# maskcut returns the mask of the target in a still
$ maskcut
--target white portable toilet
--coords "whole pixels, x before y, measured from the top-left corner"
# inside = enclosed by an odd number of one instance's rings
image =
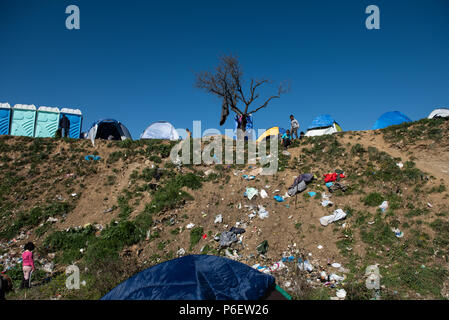
[[[44,138],[49,137],[55,137],[56,132],[59,126],[59,115],[60,113],[58,107],[50,107],[42,106],[38,108],[36,120],[35,130],[34,137],[40,137]]]

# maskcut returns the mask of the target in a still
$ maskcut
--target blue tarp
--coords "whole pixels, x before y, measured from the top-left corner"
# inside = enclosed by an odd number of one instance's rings
[[[135,275],[119,285],[103,297],[102,300],[257,300],[263,298],[270,287],[274,285],[275,279],[271,276],[260,272],[242,263],[225,258],[211,255],[190,255],[165,262],[149,268]]]
[[[307,130],[319,128],[323,128],[332,126],[335,121],[334,120],[329,114],[323,114],[318,116],[312,121],[312,122],[307,129]]]
[[[398,111],[390,111],[392,112],[387,112],[381,115],[378,119],[373,126],[373,130],[385,128],[392,125],[397,125],[406,122],[411,122],[411,119],[409,118],[404,114]]]

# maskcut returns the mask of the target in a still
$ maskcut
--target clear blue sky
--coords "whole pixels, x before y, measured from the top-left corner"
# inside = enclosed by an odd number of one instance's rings
[[[291,80],[291,91],[255,115],[255,128],[268,128],[274,125],[289,126],[289,113],[295,114],[303,130],[319,113],[329,113],[347,130],[369,130],[379,115],[386,111],[400,110],[414,120],[425,117],[437,106],[449,106],[449,0],[415,1],[411,0],[271,1],[253,0],[129,1],[0,0],[0,102],[80,108],[84,115],[83,130],[87,130],[92,122],[100,118],[115,118],[126,124],[135,139],[152,121],[169,120],[177,128],[192,127],[192,120],[201,120],[203,128],[233,128],[231,117],[223,127],[219,127],[220,100],[194,87],[194,72],[214,68],[220,54],[232,53],[238,56],[247,78],[267,77],[275,81]],[[67,30],[65,8],[71,4],[79,5],[81,15],[81,30]],[[367,30],[365,26],[365,9],[370,3],[380,7],[380,30]]]

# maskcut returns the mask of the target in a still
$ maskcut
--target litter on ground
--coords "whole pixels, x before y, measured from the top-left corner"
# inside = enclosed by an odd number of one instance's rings
[[[321,225],[326,226],[333,222],[340,220],[346,217],[346,213],[341,209],[336,209],[333,214],[328,216],[321,217],[320,220]]]

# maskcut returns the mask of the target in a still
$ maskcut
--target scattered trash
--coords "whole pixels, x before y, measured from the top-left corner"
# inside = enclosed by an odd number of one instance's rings
[[[321,250],[322,248],[323,250],[323,246],[322,245],[318,245],[317,248]]]
[[[321,217],[320,220],[321,225],[326,226],[331,223],[342,219],[346,217],[346,213],[341,209],[336,209],[333,214],[328,216]]]
[[[396,164],[401,170],[403,167],[403,163],[399,162],[401,163],[396,163]]]
[[[323,200],[321,203],[321,204],[323,207],[332,206],[333,204],[334,203],[329,200]]]
[[[313,267],[309,261],[307,260],[303,261],[300,257],[298,260],[298,268],[302,271],[306,271],[311,272],[313,271]]]
[[[392,231],[396,234],[394,235],[398,238],[402,238],[403,236],[403,232],[396,228],[392,228]]]
[[[220,214],[216,216],[214,222],[215,223],[222,223],[223,219],[221,214]]]
[[[261,205],[258,206],[259,211],[258,209],[258,215],[260,219],[264,219],[269,217],[269,214],[267,210]]]
[[[267,192],[263,189],[260,191],[260,196],[263,198],[267,198],[268,196]]]
[[[316,194],[316,192],[308,192],[308,193],[310,197],[314,197]]]
[[[254,169],[250,172],[249,173],[250,176],[255,176],[259,175],[263,172],[263,168],[257,168],[255,169]]]
[[[266,254],[267,251],[269,246],[267,240],[265,240],[256,247],[258,248],[256,248],[259,254]]]
[[[431,205],[433,204],[428,203],[427,202],[427,206],[430,208],[434,207]]]
[[[383,211],[381,212],[385,212],[387,210],[388,206],[388,201],[383,201],[381,205],[378,207]]]
[[[344,280],[345,278],[341,276],[339,276],[336,274],[332,274],[329,276],[329,280],[331,281],[340,282]]]
[[[47,220],[47,222],[58,222],[58,219],[57,218],[49,217]]]
[[[204,172],[205,176],[207,176],[213,173],[214,173],[213,169],[209,169]]]
[[[103,213],[108,213],[113,211],[114,210],[111,206],[111,208],[104,210]]]
[[[332,263],[331,266],[335,268],[340,268],[341,266],[341,264],[339,263]]]
[[[220,234],[218,238],[219,243],[220,243],[220,248],[224,248],[229,246],[233,243],[238,241],[237,235],[245,232],[245,229],[241,228],[231,227],[231,229]],[[217,238],[215,238],[216,241],[217,239]]]
[[[345,178],[345,175],[343,174],[337,174],[335,171],[334,173],[326,174],[324,176],[324,182],[326,183],[331,182],[338,181],[342,178]]]
[[[101,159],[101,157],[100,156],[92,155],[87,155],[86,157],[85,155],[85,160],[88,161],[92,160],[93,161],[97,161]]]
[[[250,201],[254,196],[258,195],[258,190],[254,188],[246,188],[246,192],[244,193],[244,197],[245,195]]]
[[[347,293],[346,292],[344,289],[339,289],[338,291],[337,289],[336,295],[338,298],[343,299],[345,298]]]
[[[365,276],[367,276],[366,283],[365,281],[366,287],[367,289],[372,290],[372,289],[379,290],[380,288],[380,280],[381,276],[377,265],[371,265],[366,268],[365,272]]]
[[[274,199],[278,202],[283,202],[284,200],[285,199],[281,196],[278,195],[274,196]]]
[[[188,229],[190,229],[194,227],[196,225],[192,223],[190,223],[185,227]]]
[[[246,175],[241,176],[246,180],[254,180],[255,178],[255,176],[251,175],[250,176]]]
[[[333,183],[329,188],[328,186],[329,192],[331,192],[332,193],[338,190],[342,190],[344,192],[346,191],[347,187],[344,185],[340,183],[336,182],[337,183]]]

